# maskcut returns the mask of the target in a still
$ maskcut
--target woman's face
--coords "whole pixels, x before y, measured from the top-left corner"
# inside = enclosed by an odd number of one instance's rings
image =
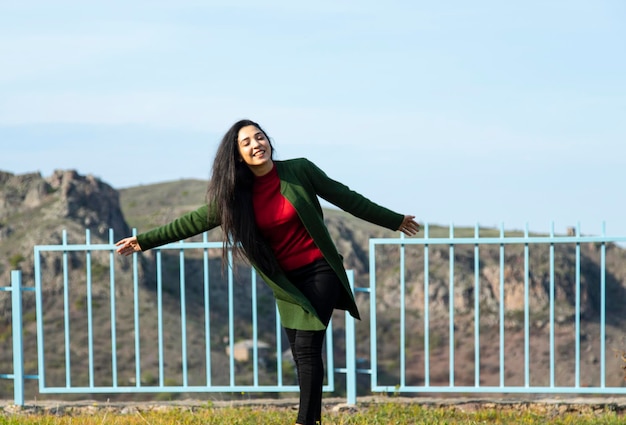
[[[241,158],[248,166],[255,175],[261,176],[272,170],[273,165],[271,157],[272,153],[270,143],[265,134],[260,129],[253,125],[242,127],[239,131],[237,140],[239,153]]]

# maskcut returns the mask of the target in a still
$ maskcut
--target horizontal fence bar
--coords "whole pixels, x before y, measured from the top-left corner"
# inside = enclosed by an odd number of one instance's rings
[[[86,244],[69,244],[65,245],[61,244],[59,245],[39,245],[35,247],[35,252],[41,252],[54,251],[61,252],[66,251],[70,252],[79,251],[113,251],[117,250],[117,246],[114,244],[97,244],[92,245]],[[165,250],[178,250],[182,248],[187,249],[193,249],[210,248],[223,249],[223,242],[184,242],[177,242],[164,245],[154,249]]]
[[[431,386],[427,387],[419,386],[408,386],[404,387],[396,386],[374,386],[371,392],[400,393],[497,393],[536,394],[622,394],[626,394],[626,387],[608,387],[603,389],[604,391],[600,392],[597,387],[560,387],[538,386],[527,387],[525,386],[482,386],[478,387],[472,386]]]
[[[16,375],[14,374],[0,374],[0,379],[8,379],[10,380],[15,379]],[[23,378],[26,379],[30,379],[34,380],[39,379],[39,375],[23,375]]]
[[[23,292],[34,292],[36,288],[32,287],[22,287],[19,289]],[[0,292],[11,292],[13,291],[12,287],[0,287]]]
[[[462,245],[472,245],[476,244],[485,245],[516,244],[522,245],[527,243],[532,244],[564,244],[587,243],[613,243],[626,242],[626,237],[579,236],[581,237],[569,236],[558,237],[503,237],[502,238],[494,237],[476,238],[478,237],[456,238],[439,238],[417,239],[395,238],[376,238],[370,239],[370,243],[376,245]]]
[[[93,387],[85,386],[59,387],[45,387],[39,391],[43,394],[55,394],[60,393],[69,394],[110,393],[203,393],[226,392],[234,392],[238,393],[243,392],[257,393],[272,392],[295,392],[299,391],[299,387],[294,385],[266,385],[262,386],[246,385],[237,385],[233,386],[227,385],[215,385],[210,387],[200,386],[167,386],[163,387],[149,386],[120,386],[116,387],[100,386]],[[327,387],[323,388],[326,392]]]

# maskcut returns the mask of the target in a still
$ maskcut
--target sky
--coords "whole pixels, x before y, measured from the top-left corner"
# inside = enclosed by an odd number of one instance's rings
[[[208,179],[216,146],[230,125],[245,117],[259,122],[272,139],[278,160],[306,156],[333,177],[378,203],[432,225],[480,226],[548,232],[553,222],[557,234],[580,223],[581,234],[599,234],[605,221],[607,236],[626,236],[624,181],[626,165],[626,4],[623,0],[488,1],[334,1],[140,0],[130,1],[3,0],[0,6],[0,170],[16,174],[38,172],[47,177],[60,168],[91,174],[118,189],[185,178]]]

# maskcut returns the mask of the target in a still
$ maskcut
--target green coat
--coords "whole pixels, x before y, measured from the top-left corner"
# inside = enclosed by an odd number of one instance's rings
[[[331,267],[337,274],[343,285],[343,291],[335,307],[349,311],[353,317],[360,319],[359,314],[340,255],[324,223],[323,215],[318,196],[359,218],[396,231],[402,223],[404,216],[376,204],[337,181],[331,179],[320,169],[307,159],[300,158],[283,161],[274,161],[281,183],[281,194],[292,204],[307,230]],[[264,280],[273,291],[281,317],[281,324],[287,328],[306,330],[323,330],[325,327],[307,298],[288,280],[282,271],[269,275],[255,267]],[[141,249],[145,250],[184,239],[209,230],[220,225],[219,218],[213,214],[209,215],[208,204],[199,208],[176,219],[170,223],[137,236]]]

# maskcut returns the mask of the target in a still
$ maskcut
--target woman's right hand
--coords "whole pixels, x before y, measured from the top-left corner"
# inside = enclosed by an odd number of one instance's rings
[[[137,240],[137,236],[128,237],[123,239],[119,241],[115,244],[118,248],[116,250],[118,254],[128,256],[135,252],[140,252],[142,250]]]
[[[398,229],[398,230],[409,236],[413,236],[418,233],[420,229],[420,225],[415,220],[415,216],[409,215],[405,215],[403,221]]]

